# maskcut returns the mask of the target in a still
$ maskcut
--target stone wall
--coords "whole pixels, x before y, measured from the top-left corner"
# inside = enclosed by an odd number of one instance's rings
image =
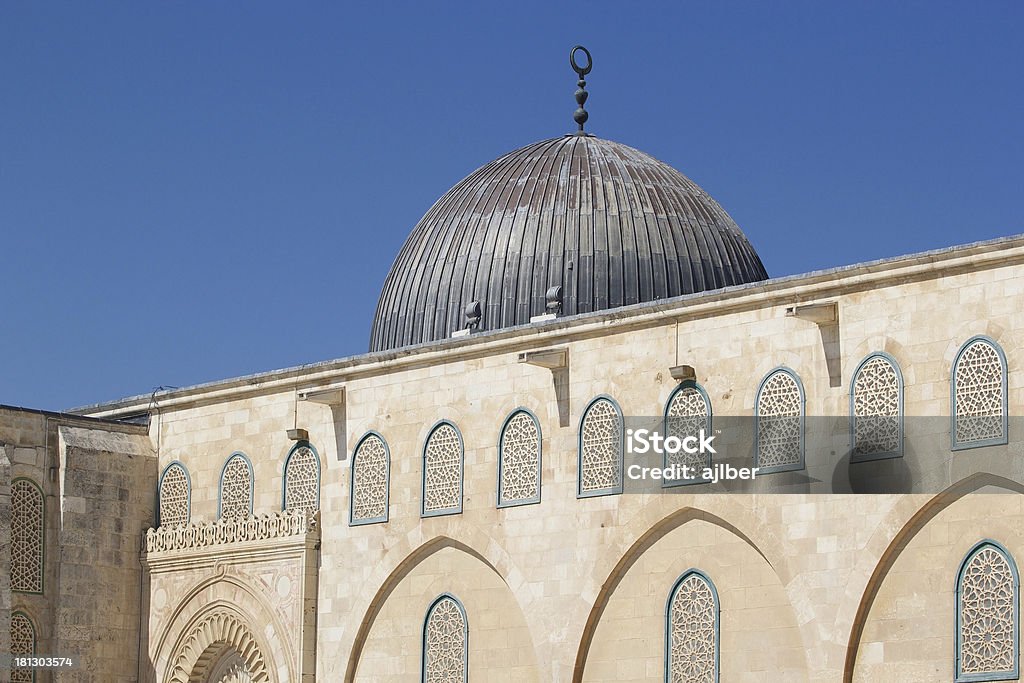
[[[289,376],[251,379],[169,395],[152,425],[153,441],[160,444],[160,467],[178,459],[190,470],[194,520],[216,518],[219,472],[233,451],[243,451],[254,463],[256,513],[280,509],[283,462],[292,444],[285,432],[296,425],[306,429],[321,458],[322,552],[317,619],[320,681],[416,676],[424,611],[438,592],[460,593],[469,618],[472,680],[662,680],[665,603],[675,579],[689,567],[706,571],[720,593],[724,680],[842,681],[846,676],[948,680],[953,664],[953,622],[949,619],[947,569],[962,560],[964,544],[999,536],[1014,553],[1024,550],[976,490],[990,483],[1014,491],[1014,478],[972,478],[939,495],[730,495],[682,490],[675,493],[576,498],[577,430],[582,412],[597,394],[611,395],[628,415],[659,415],[676,384],[668,368],[692,364],[717,416],[753,414],[757,385],[770,370],[784,364],[804,382],[808,415],[847,416],[852,372],[869,352],[886,351],[904,372],[906,415],[949,417],[950,367],[960,345],[978,333],[994,338],[1007,354],[1010,413],[1024,414],[1024,272],[1022,246],[1015,243],[820,276],[810,275],[757,288],[456,342],[447,347],[296,370]],[[537,414],[543,434],[542,499],[537,505],[496,509],[497,442],[502,421],[518,406]],[[423,442],[440,418],[457,424],[465,442],[462,514],[423,519],[420,515]],[[389,520],[381,524],[349,527],[351,449],[369,429],[384,435],[391,452]],[[1011,430],[1010,445],[951,453],[948,421],[934,420],[908,427],[908,463],[1017,462],[1023,435]],[[567,347],[568,379],[558,380],[548,369],[518,362],[521,351]],[[785,314],[789,305],[836,301],[839,325],[829,329]],[[849,444],[848,431],[823,429],[807,436],[810,449],[840,458]],[[939,519],[934,536],[927,518],[948,508],[968,517],[957,529]],[[295,394],[341,386],[327,402],[297,401]],[[1015,516],[1019,493],[1004,493],[997,504]],[[936,576],[917,585],[908,578],[919,571]],[[887,622],[894,608],[905,620],[898,628]]]
[[[12,598],[9,566],[10,568],[11,518],[10,498],[11,464],[7,454],[7,446],[0,441],[0,569],[0,604],[0,652],[10,652],[10,622]],[[9,672],[0,670],[0,683],[6,683],[9,679]]]
[[[157,462],[149,439],[144,435],[60,425],[59,472],[61,519],[58,542],[59,588],[56,597],[56,628],[53,653],[80,655],[83,665],[79,670],[60,674],[60,680],[95,683],[138,680],[141,609],[142,570],[139,557],[144,530],[153,525]]]

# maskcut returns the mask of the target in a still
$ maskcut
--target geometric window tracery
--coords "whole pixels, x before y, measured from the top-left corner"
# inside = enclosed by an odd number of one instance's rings
[[[11,614],[10,631],[11,644],[10,653],[15,656],[36,654],[36,630],[30,618],[22,612],[15,612]],[[31,683],[34,679],[34,669],[12,669],[10,676],[11,683]]]
[[[719,655],[718,628],[719,608],[717,594],[709,579],[696,570],[691,570],[680,578],[670,596],[667,612],[666,679],[669,683],[717,683]]]
[[[20,478],[11,482],[11,571],[10,578],[12,591],[42,593],[43,589],[44,565],[43,567],[45,526],[44,511],[44,498],[41,490],[32,480]]]
[[[423,470],[422,515],[446,514],[461,511],[462,505],[463,470],[464,451],[461,437],[457,429],[450,422],[442,422],[433,428],[426,441],[423,454]]]
[[[1017,678],[1018,656],[1019,583],[1016,568],[1011,557],[999,546],[991,542],[982,542],[969,552],[961,566],[957,582],[957,658],[956,681],[977,680],[1004,680]]]
[[[460,603],[452,596],[444,595],[437,599],[429,609],[424,625],[422,663],[424,683],[463,683],[467,682],[468,642],[468,626],[464,611]]]
[[[352,465],[350,522],[353,524],[386,521],[388,513],[389,481],[389,455],[387,447],[382,438],[376,434],[370,433],[361,440],[354,453]]]
[[[252,515],[253,511],[253,489],[254,485],[252,468],[246,457],[239,452],[231,456],[225,464],[221,476],[220,505],[220,518],[229,520],[244,519]]]
[[[976,446],[1006,442],[1006,368],[1004,358],[994,343],[982,338],[976,338],[966,343],[958,354],[953,370],[953,438],[954,446]]]
[[[602,397],[593,401],[585,412],[580,424],[579,434],[578,495],[582,496],[622,492],[623,440],[623,420],[619,409],[611,400]]]
[[[531,414],[524,410],[518,410],[507,419],[501,433],[499,441],[499,478],[498,501],[499,507],[539,501],[540,496],[541,433],[539,424]]]
[[[900,455],[902,451],[902,382],[897,367],[888,357],[877,354],[869,357],[858,367],[852,385],[853,437],[854,444],[853,457]]]
[[[284,502],[283,509],[288,510],[304,510],[308,512],[314,512],[319,509],[320,467],[318,456],[310,445],[302,443],[293,448],[287,459],[284,474]]]
[[[762,473],[798,469],[803,467],[803,448],[804,404],[802,390],[794,374],[787,369],[781,368],[770,373],[762,383],[757,395],[755,407],[757,448],[757,464]]]
[[[690,380],[686,380],[673,393],[667,406],[665,417],[665,437],[673,436],[682,439],[688,436],[698,436],[703,429],[706,435],[711,433],[711,410],[709,401],[703,389]],[[689,453],[680,448],[675,454],[666,448],[664,458],[664,467],[685,466],[693,469],[698,476],[692,480],[681,479],[677,481],[665,480],[665,485],[676,483],[699,483],[703,481],[698,475],[711,464],[711,454]]]
[[[187,525],[190,520],[190,482],[186,471],[180,463],[175,462],[166,467],[160,480],[158,496],[158,508],[159,526]]]

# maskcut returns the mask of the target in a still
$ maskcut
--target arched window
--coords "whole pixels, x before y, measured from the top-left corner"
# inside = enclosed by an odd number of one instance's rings
[[[777,368],[765,377],[758,390],[755,405],[756,434],[755,463],[761,474],[802,469],[804,465],[804,417],[805,403],[803,389],[795,373],[787,368]]]
[[[1007,551],[995,541],[986,540],[977,544],[969,551],[960,567],[956,587],[956,681],[988,681],[1018,679],[1019,646],[1018,631],[1019,580],[1016,565]]]
[[[36,654],[36,644],[37,638],[35,626],[30,618],[24,612],[16,611],[11,614],[10,625],[10,654],[14,656],[20,656]],[[20,669],[12,668],[10,675],[10,683],[31,683],[35,680],[34,669]]]
[[[223,519],[245,519],[253,514],[254,477],[251,462],[244,454],[237,452],[230,456],[223,467],[220,479],[219,498],[219,517]]]
[[[585,497],[621,493],[623,488],[623,417],[618,405],[609,397],[598,397],[592,401],[585,411],[580,423],[578,441],[578,497]]]
[[[954,362],[952,374],[952,446],[953,450],[1007,443],[1007,377],[1006,360],[1002,350],[993,340],[979,336],[971,339],[962,346]]]
[[[678,579],[670,593],[666,609],[665,683],[717,683],[719,679],[720,646],[719,639],[719,617],[720,609],[717,591],[709,578],[699,570],[690,569]]]
[[[524,409],[517,409],[505,421],[500,434],[498,448],[498,491],[497,500],[498,508],[539,502],[541,493],[541,456],[542,440],[539,422],[533,414]]]
[[[441,594],[428,609],[424,623],[422,653],[422,683],[465,683],[468,679],[468,623],[463,606],[456,598],[448,594]]]
[[[423,453],[422,503],[421,516],[431,516],[458,513],[462,512],[463,492],[464,447],[460,431],[449,421],[442,421],[435,425],[430,432],[425,443]]]
[[[314,448],[307,442],[299,442],[292,449],[286,459],[284,470],[284,483],[283,510],[303,509],[310,513],[319,510],[320,471],[320,463],[318,455]]]
[[[38,484],[28,478],[17,478],[11,482],[11,590],[32,593],[42,593],[44,581],[44,562],[45,520],[44,499],[42,491]]]
[[[685,380],[673,391],[666,404],[665,415],[664,436],[682,439],[688,436],[699,436],[701,429],[707,434],[711,434],[711,405],[707,394],[702,387],[691,380]],[[680,449],[677,453],[670,453],[666,448],[664,456],[664,467],[685,466],[692,468],[693,478],[664,479],[663,486],[672,486],[704,482],[702,475],[703,469],[711,465],[711,454],[694,453],[690,454]]]
[[[851,384],[851,401],[852,461],[861,461],[903,456],[903,379],[898,366],[893,358],[883,353],[874,353],[865,358],[855,370]]]
[[[191,487],[189,475],[183,464],[176,461],[167,466],[161,476],[158,488],[158,526],[164,526],[187,525],[190,520],[190,503]]]
[[[390,457],[389,449],[383,437],[375,432],[369,432],[358,442],[353,455],[350,488],[350,525],[357,525],[388,521]]]

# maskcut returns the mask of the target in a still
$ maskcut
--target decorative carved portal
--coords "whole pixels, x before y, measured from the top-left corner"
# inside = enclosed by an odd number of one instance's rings
[[[183,640],[173,657],[173,663],[168,680],[172,683],[270,683],[266,659],[250,629],[233,614],[223,611],[216,611],[203,618]],[[232,668],[232,655],[238,660]],[[212,678],[214,674],[221,675],[220,679]],[[236,674],[243,677],[231,678]],[[220,665],[226,663],[226,670]]]

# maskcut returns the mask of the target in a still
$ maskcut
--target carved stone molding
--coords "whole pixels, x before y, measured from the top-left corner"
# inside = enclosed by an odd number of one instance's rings
[[[213,522],[197,522],[189,524],[160,527],[147,530],[145,538],[145,552],[149,554],[188,550],[195,550],[239,543],[296,537],[303,537],[318,531],[318,512],[310,512],[304,509],[293,509],[240,519],[223,519]]]
[[[270,678],[266,661],[254,636],[247,626],[235,616],[225,611],[217,611],[207,616],[189,633],[175,653],[169,679],[173,683],[188,683],[194,680],[203,680],[203,675],[223,654],[224,650],[232,650],[244,663],[244,669],[254,683],[269,683]]]

